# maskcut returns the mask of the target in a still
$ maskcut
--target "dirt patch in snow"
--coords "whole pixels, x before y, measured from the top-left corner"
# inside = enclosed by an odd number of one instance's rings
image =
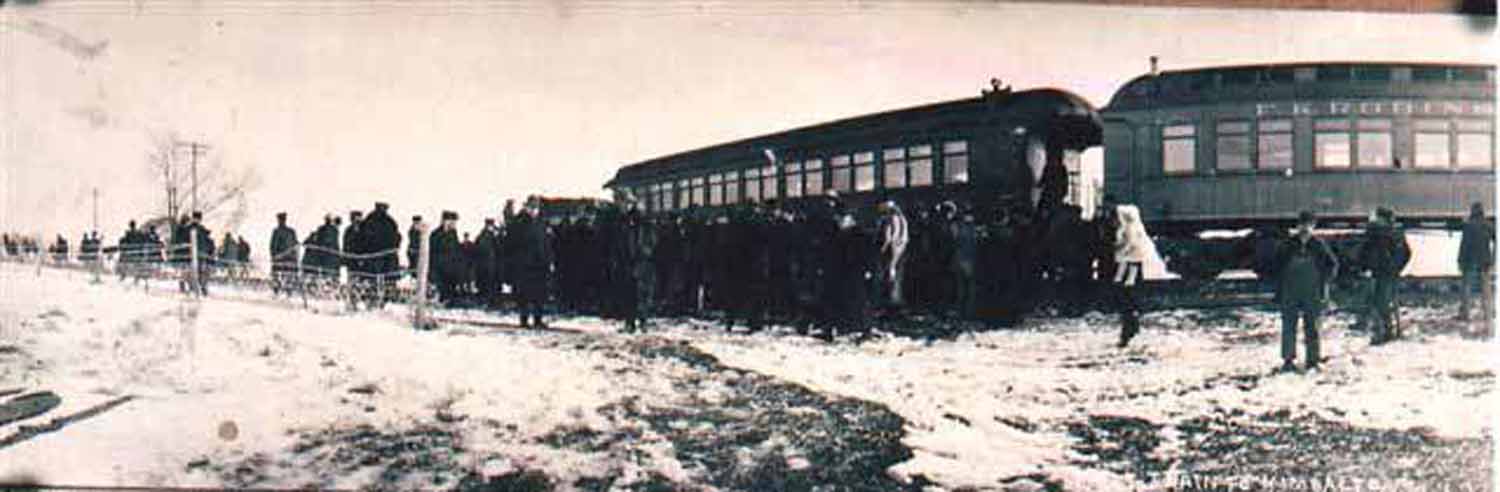
[[[290,431],[294,442],[288,449],[244,455],[203,457],[188,464],[189,471],[208,473],[230,487],[287,486],[327,488],[356,483],[375,489],[534,490],[809,490],[832,483],[842,490],[916,490],[925,482],[903,483],[887,475],[885,470],[914,456],[904,443],[906,421],[883,405],[824,394],[757,373],[733,368],[684,342],[655,337],[602,339],[584,336],[562,342],[571,348],[609,352],[638,361],[635,366],[667,380],[668,394],[641,393],[606,402],[572,423],[548,430],[526,432],[504,422],[466,422],[461,418],[445,418],[440,408],[436,417],[402,428],[344,424]],[[561,462],[536,459],[538,446],[596,464],[582,469],[559,468]],[[492,445],[476,445],[465,441],[476,425],[499,441]],[[345,389],[377,396],[382,392],[371,384]]]
[[[633,397],[599,407],[598,413],[620,419],[646,422],[649,432],[670,442],[677,460],[704,483],[729,490],[808,490],[819,484],[837,484],[849,490],[908,490],[915,486],[898,482],[885,473],[887,468],[911,458],[913,452],[902,443],[905,421],[883,405],[820,394],[805,387],[725,366],[716,358],[685,343],[646,337],[627,346],[646,360],[667,360],[695,369],[673,377],[672,384],[681,397],[675,401],[647,401]],[[630,455],[628,448],[641,438],[641,430],[625,429],[605,432],[579,428],[559,429],[543,437],[551,445],[595,453]]]

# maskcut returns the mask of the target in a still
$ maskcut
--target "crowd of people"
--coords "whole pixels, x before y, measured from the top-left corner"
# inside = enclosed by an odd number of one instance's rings
[[[1034,208],[1024,201],[1002,201],[983,212],[952,200],[907,211],[893,201],[878,202],[873,213],[848,206],[836,193],[789,203],[750,203],[719,209],[647,214],[632,197],[554,217],[542,217],[540,200],[533,196],[519,212],[509,203],[502,217],[485,219],[477,234],[459,233],[459,214],[446,210],[431,229],[415,215],[405,236],[406,269],[401,263],[403,237],[385,202],[367,212],[351,211],[347,227],[333,214],[301,240],[281,212],[269,245],[272,292],[284,296],[319,288],[348,288],[351,305],[379,307],[393,298],[398,279],[416,273],[425,241],[428,279],[439,304],[496,310],[514,306],[524,326],[544,326],[544,305],[572,313],[592,313],[623,321],[627,332],[646,328],[648,319],[661,316],[718,316],[727,328],[742,326],[754,331],[774,322],[825,336],[868,329],[871,317],[981,320],[993,326],[1012,323],[1043,298],[1062,297],[1109,307],[1120,314],[1120,346],[1127,346],[1139,332],[1142,308],[1136,294],[1145,263],[1158,254],[1137,208],[1108,201],[1092,221],[1081,220],[1078,208],[1058,202]],[[1333,282],[1342,272],[1368,278],[1370,293],[1361,319],[1379,345],[1401,336],[1392,305],[1400,275],[1412,255],[1393,211],[1381,207],[1372,214],[1359,248],[1344,260],[1313,231],[1318,218],[1304,211],[1295,230],[1256,255],[1257,271],[1269,271],[1283,319],[1283,369],[1295,369],[1298,327],[1306,342],[1305,364],[1314,368],[1320,359],[1318,327]],[[153,227],[138,228],[133,220],[116,248],[120,277],[140,279],[167,264],[182,272],[181,290],[205,296],[211,272],[221,268],[233,279],[248,264],[250,245],[229,233],[216,245],[196,212],[171,223],[164,241]],[[1458,266],[1464,275],[1461,318],[1469,318],[1471,291],[1479,288],[1484,319],[1494,317],[1488,279],[1493,260],[1494,231],[1476,202],[1463,229]],[[7,255],[36,254],[39,246],[31,238],[3,236]],[[107,252],[93,232],[82,239],[79,259],[91,263]],[[60,235],[48,251],[66,259],[68,244]]]

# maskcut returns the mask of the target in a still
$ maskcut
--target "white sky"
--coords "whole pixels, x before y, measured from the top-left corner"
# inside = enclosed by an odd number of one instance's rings
[[[1021,89],[1042,86],[1066,87],[1102,107],[1119,84],[1146,71],[1148,55],[1160,55],[1163,70],[1225,64],[1335,60],[1396,60],[1494,63],[1494,31],[1457,16],[1200,9],[1156,9],[1035,4],[796,2],[418,2],[142,1],[113,3],[86,0],[0,10],[0,230],[77,236],[91,223],[90,189],[101,188],[100,230],[111,244],[128,220],[162,212],[161,191],[147,167],[148,132],[174,131],[215,146],[211,154],[232,167],[255,166],[266,183],[252,196],[250,221],[238,227],[261,257],[276,211],[287,211],[302,235],[325,213],[369,208],[376,199],[388,201],[403,229],[412,213],[434,218],[443,208],[460,211],[462,231],[477,230],[481,217],[498,215],[505,199],[533,193],[604,196],[600,186],[622,165],[683,150],[859,114],[973,96],[994,75]],[[88,43],[109,42],[94,59],[78,57],[23,26],[40,21]],[[209,221],[216,238],[230,225]]]

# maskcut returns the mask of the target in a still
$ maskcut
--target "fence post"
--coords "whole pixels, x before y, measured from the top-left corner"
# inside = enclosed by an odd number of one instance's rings
[[[202,280],[198,278],[199,272],[199,262],[197,240],[197,235],[195,230],[189,230],[190,266],[190,271],[188,275],[188,287],[190,295],[196,296],[198,292],[198,283]]]
[[[417,224],[418,240],[416,273],[417,277],[417,289],[414,301],[414,327],[419,330],[427,327],[429,323],[427,319],[428,300],[427,295],[430,264],[430,257],[428,253],[430,245],[430,239],[425,222]]]
[[[101,271],[103,264],[104,255],[102,243],[95,246],[95,250],[91,256],[91,262],[93,274],[92,284],[102,284]]]
[[[307,291],[310,285],[306,273],[303,269],[303,259],[306,254],[306,248],[305,244],[299,242],[296,246],[297,253],[296,270],[296,281],[304,309],[308,309]]]
[[[36,276],[40,277],[42,272],[43,260],[48,253],[42,241],[42,234],[37,234],[35,246],[36,254],[36,258],[37,262],[36,267]]]

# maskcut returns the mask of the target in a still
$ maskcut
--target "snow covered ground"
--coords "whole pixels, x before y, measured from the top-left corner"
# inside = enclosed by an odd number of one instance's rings
[[[1030,320],[1022,329],[968,334],[935,342],[887,336],[831,344],[785,332],[727,334],[701,322],[664,321],[649,335],[620,335],[596,319],[558,320],[585,333],[535,332],[457,325],[421,332],[410,329],[403,306],[352,315],[327,305],[321,314],[255,293],[218,292],[208,301],[185,300],[168,291],[141,292],[112,282],[91,286],[87,274],[2,264],[0,276],[0,388],[50,389],[63,397],[63,405],[34,421],[65,415],[128,394],[134,401],[0,450],[0,480],[79,485],[466,488],[500,479],[572,490],[800,490],[831,483],[871,490],[912,488],[1012,490],[1160,490],[1187,473],[1224,477],[1319,456],[1304,472],[1330,477],[1380,477],[1490,487],[1495,359],[1489,339],[1469,334],[1479,326],[1454,323],[1445,307],[1408,309],[1409,339],[1376,348],[1340,314],[1324,324],[1324,368],[1316,373],[1270,375],[1279,363],[1276,314],[1253,309],[1153,312],[1131,349],[1115,349],[1115,321],[1108,316]],[[1371,453],[1392,460],[1376,465],[1354,458]],[[1421,456],[1443,456],[1447,464],[1430,464]],[[0,425],[0,439],[18,429]]]

